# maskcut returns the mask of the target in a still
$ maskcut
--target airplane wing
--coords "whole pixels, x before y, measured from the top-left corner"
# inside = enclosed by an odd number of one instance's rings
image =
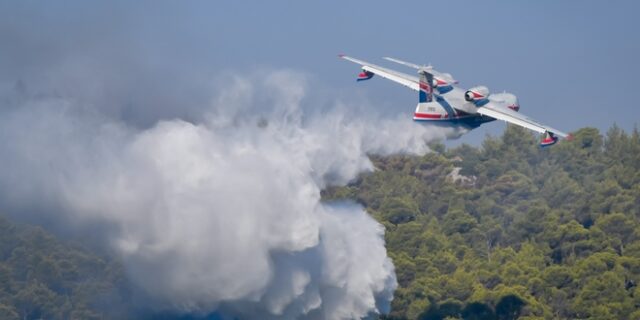
[[[490,102],[481,107],[477,108],[477,113],[484,115],[518,125],[537,132],[542,133],[550,132],[563,138],[568,138],[568,134],[545,125],[541,124],[536,121],[529,118],[520,113],[514,111],[506,107],[494,102]]]
[[[418,77],[406,74],[392,70],[386,68],[344,55],[339,55],[340,58],[353,62],[362,66],[363,71],[370,72],[383,78],[385,78],[400,84],[416,91],[419,91],[419,81]]]

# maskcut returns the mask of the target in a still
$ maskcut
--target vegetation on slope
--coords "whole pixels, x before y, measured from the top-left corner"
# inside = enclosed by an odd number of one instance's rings
[[[464,145],[447,151],[441,144],[432,147],[440,152],[420,156],[371,157],[377,169],[345,187],[330,188],[324,192],[324,199],[353,199],[364,205],[371,214],[386,227],[387,248],[394,262],[399,283],[388,319],[640,319],[640,292],[636,285],[640,280],[640,136],[638,129],[629,134],[614,126],[603,137],[596,129],[586,128],[575,133],[575,138],[547,149],[539,149],[535,136],[517,127],[509,127],[501,138],[488,138],[480,148]],[[76,245],[60,242],[40,228],[13,224],[0,217],[0,319],[116,319],[135,318],[121,265]]]
[[[96,255],[77,245],[62,243],[39,227],[13,224],[0,216],[0,320],[21,319],[125,319],[129,317],[130,310],[126,301],[127,293],[126,286],[121,266]]]
[[[510,126],[501,138],[487,138],[479,149],[466,145],[445,151],[441,144],[433,147],[441,153],[431,153],[421,157],[399,156],[372,158],[377,170],[362,176],[349,186],[326,189],[324,199],[355,199],[386,227],[387,248],[394,262],[399,283],[388,319],[442,319],[446,318],[489,319],[640,319],[640,294],[636,285],[640,280],[640,136],[636,129],[630,135],[614,125],[603,138],[595,128],[584,128],[575,133],[575,138],[546,149],[539,148],[535,136],[524,129]]]

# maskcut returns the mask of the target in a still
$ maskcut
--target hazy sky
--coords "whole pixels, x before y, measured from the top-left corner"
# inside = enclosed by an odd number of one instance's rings
[[[567,130],[590,125],[605,129],[615,122],[629,130],[638,122],[640,111],[635,103],[640,65],[637,60],[640,55],[640,23],[635,14],[639,8],[637,2],[627,1],[435,1],[374,2],[368,1],[323,1],[321,5],[310,5],[306,2],[266,2],[259,6],[242,3],[201,14],[219,22],[218,26],[226,26],[214,32],[219,56],[234,56],[229,64],[270,64],[307,70],[323,81],[341,88],[366,90],[381,107],[403,109],[410,115],[416,103],[416,93],[381,79],[356,84],[354,80],[357,68],[334,58],[336,53],[344,52],[363,59],[378,62],[380,57],[388,55],[420,63],[432,63],[437,69],[452,73],[465,87],[483,83],[495,92],[506,90],[519,96],[523,112],[545,123]],[[499,133],[505,125],[494,123],[483,126],[462,141],[478,141],[488,132]]]
[[[5,88],[20,79],[29,83],[66,58],[70,50],[84,51],[83,59],[96,60],[106,57],[111,61],[122,59],[124,67],[135,56],[139,70],[121,70],[136,73],[136,85],[145,88],[160,82],[178,92],[187,77],[191,82],[225,72],[244,72],[260,68],[292,69],[309,74],[324,98],[331,100],[332,96],[354,100],[365,97],[376,110],[388,110],[394,114],[404,111],[410,117],[417,101],[415,92],[379,78],[356,84],[357,66],[335,57],[340,52],[385,65],[379,57],[392,56],[418,63],[432,63],[438,70],[452,73],[462,86],[486,85],[494,92],[508,91],[518,95],[523,113],[566,132],[590,125],[605,131],[614,122],[629,130],[639,122],[637,76],[640,72],[640,21],[636,16],[640,6],[636,1],[400,1],[393,2],[353,1],[259,1],[125,2],[91,3],[84,1],[32,2],[17,1],[0,3],[0,67]],[[487,133],[498,134],[505,128],[501,122],[483,125],[458,141],[476,143]],[[191,85],[183,85],[196,98],[200,92]],[[176,96],[169,89],[163,102]],[[398,66],[397,69],[411,73],[415,71]],[[92,82],[88,74],[82,83]],[[174,116],[171,111],[160,116]],[[128,78],[117,73],[110,76]],[[135,117],[136,111],[127,110]]]
[[[336,57],[340,52],[382,64],[380,56],[392,56],[414,62],[432,63],[439,71],[452,73],[462,86],[486,85],[495,92],[506,90],[519,96],[522,112],[565,132],[591,125],[605,131],[614,121],[629,131],[638,122],[636,76],[640,70],[636,60],[640,53],[636,2],[476,1],[405,2],[339,1],[172,1],[0,1],[0,184],[0,212],[28,214],[85,232],[96,224],[95,237],[117,251],[133,281],[159,305],[180,312],[220,312],[257,318],[295,317],[356,318],[386,309],[396,285],[394,270],[384,248],[383,228],[357,206],[334,206],[321,202],[321,190],[328,185],[342,185],[374,167],[367,154],[426,153],[424,141],[455,132],[410,123],[418,94],[381,78],[356,84],[357,66]],[[500,134],[505,125],[491,122],[450,144],[480,142],[487,133]]]

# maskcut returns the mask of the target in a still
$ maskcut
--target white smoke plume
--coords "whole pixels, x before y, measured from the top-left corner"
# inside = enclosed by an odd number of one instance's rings
[[[0,191],[0,208],[12,212],[42,211],[80,231],[88,223],[105,225],[101,237],[120,255],[133,282],[151,297],[155,306],[187,313],[205,314],[215,311],[225,315],[259,319],[280,318],[352,319],[387,311],[396,285],[394,269],[384,247],[383,228],[355,204],[328,205],[320,202],[320,191],[328,185],[347,183],[363,171],[373,170],[367,153],[387,154],[400,152],[422,154],[428,151],[427,142],[453,132],[414,124],[406,114],[387,119],[376,115],[358,116],[357,110],[337,102],[331,107],[315,111],[304,104],[308,94],[307,78],[302,74],[286,70],[257,72],[246,77],[223,77],[213,89],[212,99],[199,121],[163,120],[144,130],[104,115],[70,96],[5,94],[0,120]]]
[[[455,132],[421,126],[410,119],[410,109],[391,117],[372,108],[375,104],[333,101],[308,84],[308,76],[290,70],[259,70],[240,76],[230,73],[211,77],[229,57],[217,51],[230,40],[201,23],[212,20],[202,7],[154,3],[154,11],[145,5],[126,2],[99,4],[73,1],[64,5],[10,1],[0,5],[0,211],[44,224],[54,223],[66,233],[93,236],[92,242],[108,245],[121,259],[132,282],[150,297],[149,309],[203,315],[214,311],[225,316],[258,319],[280,318],[349,319],[387,311],[396,284],[393,267],[384,247],[383,228],[356,204],[327,204],[320,202],[320,191],[327,186],[344,184],[373,167],[366,154],[427,153],[426,142]],[[336,90],[325,90],[331,97]]]

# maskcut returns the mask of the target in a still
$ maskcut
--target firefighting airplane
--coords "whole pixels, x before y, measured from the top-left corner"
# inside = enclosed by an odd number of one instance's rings
[[[399,72],[344,55],[339,55],[339,57],[362,66],[362,71],[359,75],[357,81],[369,80],[375,75],[391,80],[419,92],[419,102],[416,108],[413,119],[417,121],[426,121],[453,126],[462,126],[471,129],[476,128],[484,123],[499,119],[543,134],[539,145],[543,147],[553,145],[558,141],[558,137],[571,138],[568,134],[537,122],[519,113],[520,106],[516,96],[510,93],[498,93],[490,94],[488,88],[484,86],[476,86],[466,91],[453,85],[458,83],[450,74],[438,72],[430,66],[422,66],[392,58],[386,57],[384,59],[418,70],[418,77]]]

